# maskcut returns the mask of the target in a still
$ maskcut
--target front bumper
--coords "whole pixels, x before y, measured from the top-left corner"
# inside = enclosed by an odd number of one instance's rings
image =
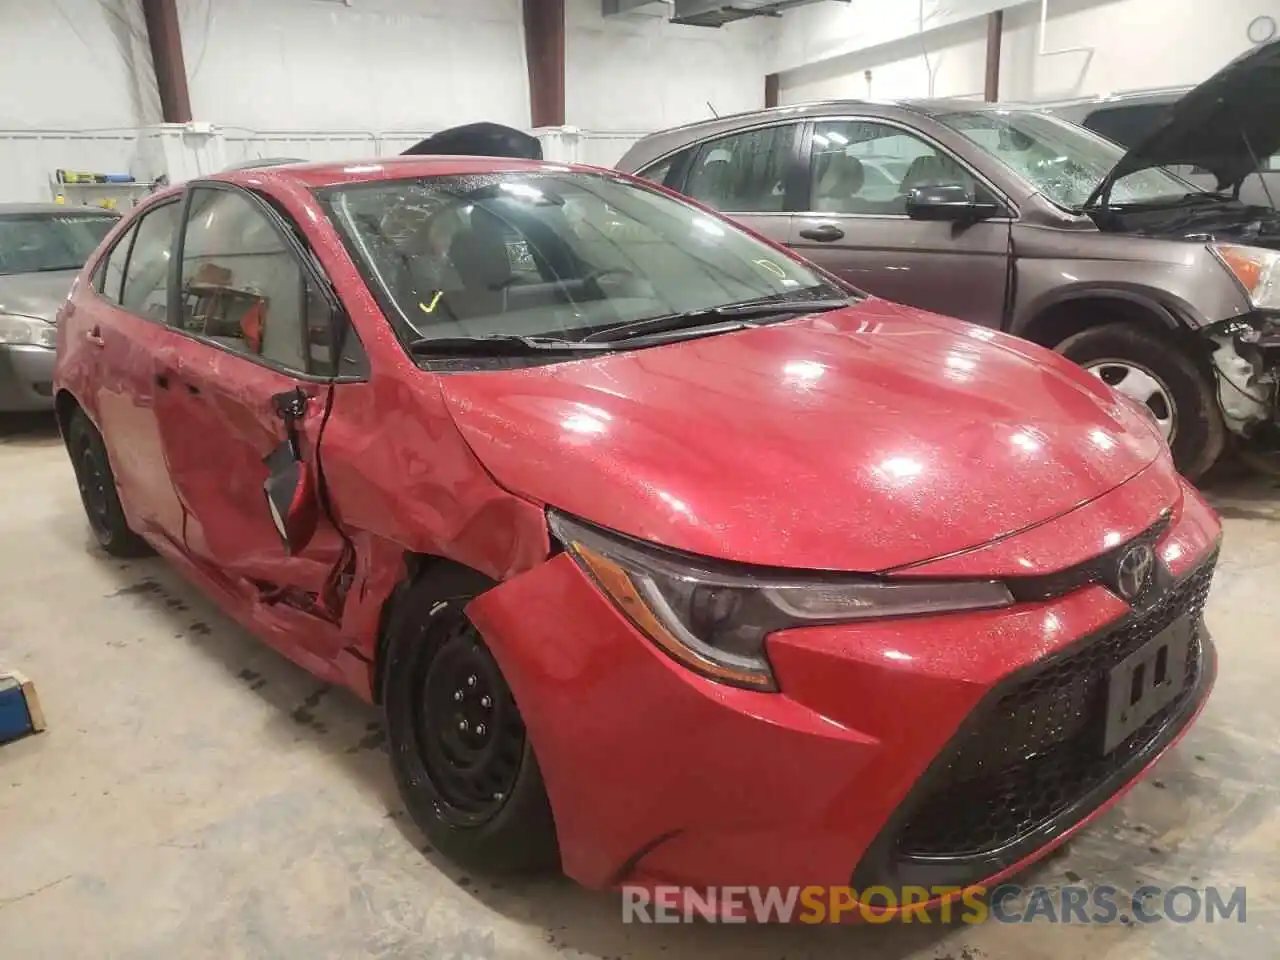
[[[22,344],[2,344],[0,348],[0,412],[18,412],[48,410],[54,407],[52,382],[56,351],[45,347]]]
[[[725,687],[691,674],[642,638],[569,558],[563,554],[483,595],[468,610],[500,663],[521,707],[552,804],[565,872],[585,885],[774,886],[971,885],[992,879],[1041,855],[1117,797],[1186,727],[1209,693],[1216,663],[1210,639],[1200,632],[1194,679],[1184,696],[1117,751],[1101,773],[1093,768],[1057,784],[1036,808],[983,820],[981,813],[1005,799],[990,781],[1021,776],[1014,789],[1034,788],[1039,772],[1020,769],[1028,734],[1045,737],[1044,748],[1055,747],[1051,727],[1066,731],[1073,749],[1085,742],[1096,718],[1098,688],[1080,679],[1095,677],[1155,621],[1133,628],[1133,611],[1105,587],[1094,583],[1002,610],[788,631],[771,636],[769,651],[782,693],[772,694]],[[1158,609],[1199,619],[1220,531],[1210,508],[1170,476],[1148,480],[1181,492],[1157,544],[1166,578],[1178,596]],[[1009,692],[1042,689],[1047,714],[1028,729],[1010,722]],[[1117,519],[1124,506],[1091,511]],[[1115,503],[1144,502],[1131,489]],[[1062,669],[1084,653],[1081,670]],[[937,827],[955,823],[956,838]],[[1130,536],[1151,526],[1150,516]]]

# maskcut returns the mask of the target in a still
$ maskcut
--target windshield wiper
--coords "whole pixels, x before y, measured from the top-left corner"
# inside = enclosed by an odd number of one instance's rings
[[[516,356],[545,351],[563,353],[583,352],[588,353],[600,353],[614,349],[611,345],[539,336],[499,335],[490,335],[481,337],[458,337],[422,338],[408,343],[408,349],[415,355],[500,356]]]
[[[609,343],[664,332],[728,321],[830,311],[847,307],[853,301],[835,299],[813,300],[782,300],[758,301],[683,312],[638,320],[604,328],[584,337],[583,343]]]

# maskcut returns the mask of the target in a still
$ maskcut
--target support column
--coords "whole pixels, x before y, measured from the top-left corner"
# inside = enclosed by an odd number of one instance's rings
[[[535,128],[564,126],[566,121],[565,96],[565,0],[523,0],[523,14],[530,93],[531,127]]]
[[[779,106],[780,88],[780,75],[776,73],[772,73],[765,76],[765,108],[771,108]]]
[[[142,0],[142,6],[163,115],[165,123],[184,123],[192,120],[192,115],[180,35],[176,0]]]
[[[994,102],[999,99],[1000,67],[1003,27],[1003,10],[998,10],[988,15],[988,25],[986,55],[985,88],[985,101]]]

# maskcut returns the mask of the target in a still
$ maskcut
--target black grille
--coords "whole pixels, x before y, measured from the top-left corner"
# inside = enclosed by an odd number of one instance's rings
[[[915,871],[915,878],[939,883],[972,882],[1020,858],[1089,813],[1138,768],[1155,749],[1173,737],[1202,695],[1202,676],[1210,643],[1203,633],[1201,617],[1216,563],[1216,555],[1174,586],[1150,608],[1010,678],[977,709],[905,805],[902,812],[873,845],[854,879],[857,883],[883,882],[885,870],[904,879],[914,866],[947,864],[947,879]],[[1108,672],[1162,630],[1185,617],[1196,634],[1189,651],[1182,694],[1109,754],[1103,752]]]

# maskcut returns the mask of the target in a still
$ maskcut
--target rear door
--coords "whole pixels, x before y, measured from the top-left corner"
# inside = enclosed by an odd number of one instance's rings
[[[155,405],[155,355],[165,337],[170,263],[182,206],[177,198],[149,210],[116,241],[95,276],[96,295],[82,299],[68,335],[77,339],[76,349],[97,354],[96,368],[89,382],[94,384],[90,406],[94,409],[112,466],[121,499],[132,525],[141,533],[161,535],[178,546],[182,544],[183,514],[166,469]]]
[[[332,384],[329,335],[336,304],[284,219],[257,196],[227,185],[194,187],[190,192],[179,250],[177,314],[160,354],[157,407],[166,463],[188,517],[184,541],[191,557],[248,593],[283,600],[310,613],[320,613],[326,583],[343,553],[344,540],[323,510],[314,536],[303,550],[290,555],[273,524],[262,486],[269,472],[265,461],[287,437],[275,398],[300,390],[306,406],[299,424],[302,458],[315,467],[318,439],[328,411],[341,404],[350,384]],[[365,361],[352,331],[341,376],[349,380],[364,379]]]
[[[848,118],[816,121],[806,129],[802,154],[806,159],[803,194],[787,240],[796,251],[863,290],[885,298],[992,327],[1000,327],[1005,309],[1011,207],[989,183],[935,142],[900,124],[877,119]],[[906,213],[907,198],[912,188],[935,183],[960,183],[975,199],[997,201],[1007,214],[970,225],[912,220]]]
[[[665,163],[645,174],[653,180],[661,173],[668,186],[716,210],[729,215],[748,228],[778,243],[786,244],[790,238],[794,198],[801,185],[796,176],[801,122],[769,124],[701,143],[686,157],[669,167]]]

